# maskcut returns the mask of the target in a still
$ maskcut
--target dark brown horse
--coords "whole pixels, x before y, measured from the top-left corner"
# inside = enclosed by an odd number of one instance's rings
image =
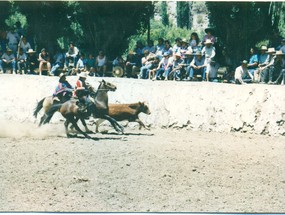
[[[39,125],[48,123],[51,119],[55,112],[59,111],[66,120],[64,124],[65,126],[67,137],[72,136],[68,132],[68,125],[71,123],[77,131],[84,135],[85,137],[90,138],[90,136],[81,130],[77,124],[77,121],[80,119],[84,126],[86,126],[85,119],[91,115],[96,118],[102,118],[108,120],[113,126],[117,131],[123,133],[123,127],[117,123],[118,122],[108,115],[108,91],[116,91],[116,86],[108,82],[102,80],[96,92],[92,96],[94,100],[89,102],[88,107],[88,111],[83,113],[79,111],[79,107],[77,105],[77,100],[73,99],[61,104],[56,104],[52,106],[44,116],[44,118]]]

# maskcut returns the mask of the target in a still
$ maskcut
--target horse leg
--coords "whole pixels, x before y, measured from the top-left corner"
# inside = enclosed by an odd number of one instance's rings
[[[71,137],[73,136],[69,134],[68,130],[68,126],[70,122],[67,120],[66,120],[64,124],[65,126],[65,128],[66,134],[68,138]]]
[[[117,132],[121,132],[123,135],[124,131],[124,128],[114,119],[108,115],[105,115],[101,118],[108,120],[110,122]]]
[[[137,118],[135,121],[136,122],[138,122],[140,126],[139,129],[140,131],[142,127],[148,130],[151,130],[149,128],[145,126],[145,125],[141,120]]]
[[[82,123],[85,128],[85,132],[88,133],[93,133],[87,126],[87,125],[84,119],[82,118],[80,118],[80,119]],[[77,118],[77,120],[78,120],[78,119]]]
[[[67,120],[70,122],[71,122],[75,129],[87,138],[92,138],[90,136],[81,130],[77,124],[77,123],[76,119],[72,116],[68,117],[67,116]]]
[[[98,119],[96,122],[96,129],[95,130],[97,134],[99,131],[99,126],[103,121],[104,123],[105,119]]]

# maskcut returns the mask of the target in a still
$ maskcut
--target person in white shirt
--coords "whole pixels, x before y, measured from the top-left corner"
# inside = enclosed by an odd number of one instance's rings
[[[76,67],[77,59],[78,59],[79,49],[75,46],[73,42],[71,42],[69,46],[68,52],[66,53],[65,58],[65,66],[66,68],[69,66],[69,62],[71,59],[74,64],[74,68]]]
[[[6,72],[5,71],[5,69],[9,67],[12,67],[13,71],[13,74],[16,74],[16,64],[15,55],[13,54],[11,49],[9,48],[7,48],[5,53],[2,56],[0,62],[0,73]]]
[[[235,83],[238,84],[244,84],[252,82],[253,78],[253,75],[249,72],[247,68],[248,62],[245,60],[243,60],[242,63],[242,65],[236,68],[235,73]]]
[[[20,44],[20,49],[21,47],[24,53],[26,53],[30,48],[31,50],[31,46],[29,42],[27,42],[27,40],[25,36],[23,36],[21,41]]]

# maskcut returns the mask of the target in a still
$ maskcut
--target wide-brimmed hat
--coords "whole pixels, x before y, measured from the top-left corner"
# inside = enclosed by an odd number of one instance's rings
[[[182,41],[182,43],[187,43],[188,44],[189,43],[187,39],[185,38],[183,38]]]
[[[268,53],[275,53],[276,52],[275,48],[268,48],[267,54]]]
[[[7,52],[11,52],[13,51],[9,48],[7,48],[6,50]]]
[[[119,66],[115,66],[113,69],[112,73],[114,77],[122,77],[124,73],[124,72],[123,68]]]
[[[267,50],[267,46],[261,46],[260,50],[268,51]]]
[[[29,50],[25,53],[34,53],[36,52],[32,49],[27,49]]]
[[[129,53],[131,55],[135,55],[136,53],[134,51],[130,50]]]
[[[202,56],[202,52],[198,51],[194,54],[197,55],[198,55]]]
[[[210,39],[206,39],[205,44],[212,44],[212,41]]]
[[[187,50],[184,55],[192,55],[193,53],[189,50]]]
[[[66,74],[64,73],[60,73],[59,77],[60,81],[63,77],[66,77]]]
[[[243,64],[247,65],[248,63],[248,61],[247,60],[243,60],[242,63]]]
[[[46,49],[44,48],[42,48],[41,51],[42,52],[46,51]]]
[[[79,75],[79,77],[85,78],[89,77],[88,76],[87,72],[81,72]]]
[[[205,33],[211,32],[212,34],[214,31],[214,29],[210,27],[205,29]]]
[[[276,51],[275,55],[282,55],[280,56],[285,55],[282,51],[278,50],[279,51]]]
[[[171,54],[168,52],[164,52],[163,56],[169,56]]]
[[[181,59],[181,54],[179,52],[175,53],[176,58],[177,57],[180,57]]]

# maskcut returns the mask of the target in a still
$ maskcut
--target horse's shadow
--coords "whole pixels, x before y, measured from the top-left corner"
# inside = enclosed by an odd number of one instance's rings
[[[120,140],[123,138],[119,137],[109,137],[101,138],[95,137],[87,138],[83,136],[74,135],[70,135],[66,138],[70,139],[74,138],[79,139],[84,139],[97,141],[102,140]]]
[[[115,132],[103,132],[100,134],[105,135],[115,135],[130,136],[154,136],[154,135],[153,133],[149,134],[143,133],[123,133],[123,134]]]

